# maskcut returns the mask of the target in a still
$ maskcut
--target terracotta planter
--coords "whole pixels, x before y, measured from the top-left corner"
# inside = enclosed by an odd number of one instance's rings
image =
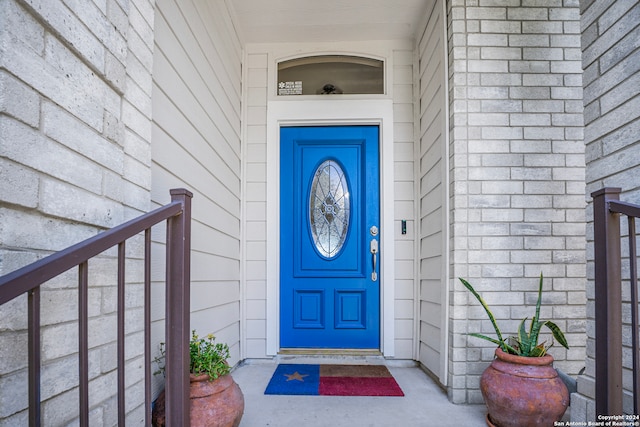
[[[238,427],[244,411],[244,397],[239,387],[230,374],[223,376],[211,382],[207,374],[198,376],[190,375],[190,414],[191,426],[204,427]],[[152,424],[157,427],[165,426],[164,390],[157,399],[152,416]]]
[[[498,348],[495,353],[496,357],[489,367],[483,373],[481,379],[481,391],[489,412],[486,423],[490,426],[505,427],[538,427],[553,426],[555,422],[561,419],[569,404],[569,394],[565,385],[552,365],[554,359],[550,354],[543,357],[525,357],[508,354]]]

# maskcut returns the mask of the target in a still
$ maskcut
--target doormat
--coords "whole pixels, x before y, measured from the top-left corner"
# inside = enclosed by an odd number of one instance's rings
[[[266,389],[264,394],[279,395],[316,395],[339,396],[404,396],[403,392],[385,365],[340,365],[296,364],[279,364],[274,373]]]

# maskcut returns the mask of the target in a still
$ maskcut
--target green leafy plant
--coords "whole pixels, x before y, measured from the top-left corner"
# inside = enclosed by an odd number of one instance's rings
[[[543,276],[541,273],[539,282],[538,297],[534,316],[531,321],[528,333],[525,325],[528,318],[523,319],[519,325],[517,337],[510,337],[505,340],[490,309],[484,300],[468,281],[458,278],[462,283],[474,296],[481,304],[488,316],[493,326],[497,336],[497,339],[478,333],[470,333],[469,335],[489,341],[499,346],[504,352],[516,355],[528,357],[540,357],[544,356],[549,348],[553,346],[553,338],[568,350],[569,346],[564,335],[558,326],[554,323],[550,321],[540,321],[540,310],[543,287]],[[538,344],[540,331],[544,325],[551,330],[553,337],[550,343],[547,345],[546,341]]]
[[[195,330],[192,330],[192,336],[190,342],[190,373],[197,376],[207,374],[212,381],[229,373],[231,369],[227,361],[230,356],[230,351],[227,343],[216,343],[214,334],[209,334],[205,337],[201,338],[197,335]],[[160,343],[160,355],[155,360],[160,366],[156,374],[164,372],[165,366],[160,364],[165,357],[165,343]]]

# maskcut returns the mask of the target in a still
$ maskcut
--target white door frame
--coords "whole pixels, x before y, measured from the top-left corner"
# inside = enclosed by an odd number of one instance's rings
[[[280,310],[279,302],[280,280],[280,251],[279,247],[280,235],[279,219],[280,201],[280,127],[284,125],[378,125],[380,129],[380,189],[381,225],[380,238],[381,250],[380,311],[381,351],[385,357],[394,357],[394,259],[394,182],[393,159],[393,102],[389,99],[334,99],[310,99],[302,100],[270,101],[267,106],[267,143],[266,166],[267,172],[266,219],[267,223],[266,262],[267,285],[266,304],[266,339],[267,355],[276,355],[280,347],[279,332]]]

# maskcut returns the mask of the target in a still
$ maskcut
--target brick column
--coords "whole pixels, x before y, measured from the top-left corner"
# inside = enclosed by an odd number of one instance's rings
[[[478,379],[493,356],[493,345],[463,335],[467,332],[493,333],[481,309],[458,282],[456,277],[465,277],[485,296],[506,335],[514,334],[521,319],[533,315],[538,279],[541,272],[545,275],[544,318],[554,320],[567,335],[571,350],[555,346],[551,351],[561,369],[575,375],[584,364],[585,333],[584,153],[582,126],[582,103],[579,12],[577,1],[545,0],[516,0],[476,1],[450,0],[448,13],[450,107],[452,259],[451,334],[449,396],[455,402],[482,403]]]
[[[599,0],[595,1],[581,0],[582,54],[584,70],[584,97],[585,141],[587,157],[586,179],[588,195],[606,186],[622,188],[621,201],[640,204],[640,184],[638,180],[640,151],[640,96],[638,91],[640,80],[640,53],[637,48],[640,17],[640,4],[636,1]],[[587,350],[584,375],[578,377],[578,393],[572,396],[571,421],[596,421],[595,398],[595,308],[593,230],[593,201],[588,197],[587,213],[590,225],[587,229],[587,267],[588,276],[587,291]],[[623,376],[623,412],[633,414],[631,358],[631,334],[623,332],[623,353],[625,358]],[[623,267],[623,323],[628,327],[631,315],[627,267]],[[623,231],[627,227],[623,222]]]

